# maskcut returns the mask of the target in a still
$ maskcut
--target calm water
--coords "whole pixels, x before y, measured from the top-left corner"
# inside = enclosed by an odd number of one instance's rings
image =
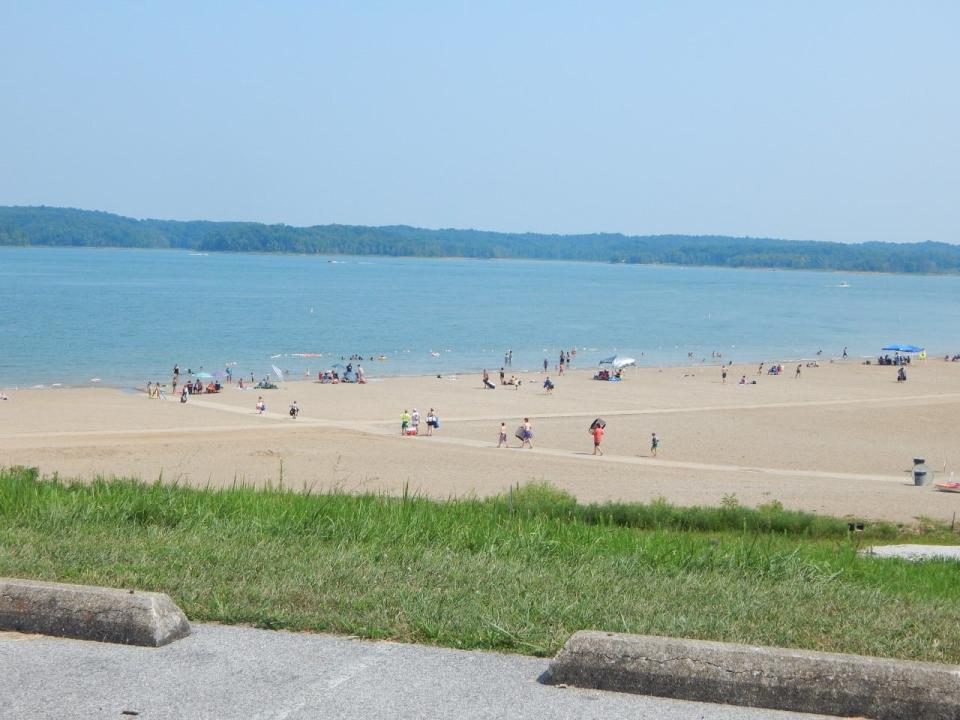
[[[735,361],[776,360],[839,354],[848,345],[851,356],[876,354],[881,346],[892,342],[922,344],[934,355],[960,351],[960,278],[631,266],[559,262],[346,258],[220,254],[200,256],[178,251],[0,248],[0,387],[42,383],[82,384],[94,378],[116,385],[168,379],[172,366],[213,371],[235,362],[234,373],[265,375],[273,363],[300,376],[355,353],[387,357],[386,361],[363,362],[370,376],[499,368],[505,349],[513,348],[515,370],[538,367],[546,355],[554,364],[560,348],[579,347],[576,365],[584,366],[615,352],[631,355],[650,365],[687,363],[690,351],[697,362],[715,350]],[[294,353],[323,353],[324,358],[297,358]]]

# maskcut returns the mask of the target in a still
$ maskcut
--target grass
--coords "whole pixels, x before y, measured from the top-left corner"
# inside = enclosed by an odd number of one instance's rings
[[[542,484],[519,488],[500,498],[435,502],[420,497],[298,493],[281,488],[213,490],[105,479],[88,484],[38,478],[35,469],[15,468],[0,473],[0,575],[155,590],[169,593],[193,620],[337,633],[541,655],[553,654],[574,630],[591,629],[689,637],[957,663],[960,659],[960,572],[956,563],[882,560],[857,556],[862,540],[894,539],[901,530],[886,524],[867,525],[863,533],[850,534],[846,521],[787,511],[775,504],[756,510],[744,509],[729,497],[720,508],[677,508],[664,503],[578,505],[572,497]],[[928,538],[955,543],[958,537],[936,526]]]

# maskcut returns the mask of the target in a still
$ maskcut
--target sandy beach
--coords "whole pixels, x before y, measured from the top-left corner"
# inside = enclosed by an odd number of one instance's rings
[[[501,493],[513,484],[544,480],[577,496],[581,501],[665,499],[681,505],[716,505],[729,495],[750,507],[776,500],[791,509],[908,522],[923,516],[949,521],[960,508],[960,496],[914,486],[910,472],[914,456],[924,457],[937,482],[960,468],[960,364],[931,359],[907,367],[907,383],[896,383],[896,368],[861,365],[854,360],[804,368],[798,380],[793,363],[779,376],[757,375],[757,365],[730,367],[725,385],[718,366],[631,369],[620,383],[593,381],[593,370],[574,370],[561,377],[550,373],[558,388],[549,395],[542,389],[543,373],[523,373],[523,387],[482,390],[479,374],[372,379],[365,385],[284,382],[278,390],[259,391],[228,386],[220,394],[193,396],[188,403],[148,399],[145,392],[106,388],[12,389],[0,404],[0,465],[37,465],[42,473],[85,478],[115,475],[206,485],[279,483],[297,488],[400,493],[404,488],[437,498]],[[432,406],[442,423],[434,437],[400,437],[400,412],[417,408],[423,417]],[[603,457],[593,457],[588,425],[598,415],[608,422]],[[534,449],[520,449],[513,432],[526,415],[535,431]],[[507,422],[511,448],[496,449],[500,421]],[[648,456],[651,432],[662,438],[657,458]],[[293,399],[303,410],[296,421],[286,414]],[[261,394],[268,406],[265,415],[255,414],[254,407]],[[742,375],[758,384],[738,384]]]

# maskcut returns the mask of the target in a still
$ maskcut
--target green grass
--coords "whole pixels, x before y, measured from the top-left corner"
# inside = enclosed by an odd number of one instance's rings
[[[861,541],[897,538],[898,528],[883,524],[868,525],[863,533],[849,534],[846,521],[787,511],[775,504],[756,510],[741,508],[731,497],[719,508],[676,508],[665,503],[580,506],[572,497],[543,485],[526,486],[499,498],[437,502],[418,497],[355,496],[240,487],[219,491],[117,480],[81,484],[38,479],[34,470],[18,468],[0,472],[0,575],[155,590],[169,593],[193,620],[342,633],[467,648],[481,648],[550,655],[577,629],[594,629],[710,639],[960,663],[960,569],[956,563],[867,559],[856,555]],[[931,538],[956,543],[957,536],[935,527]]]

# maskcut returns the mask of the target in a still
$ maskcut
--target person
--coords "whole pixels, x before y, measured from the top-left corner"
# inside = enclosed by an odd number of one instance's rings
[[[547,358],[544,358],[543,363],[543,372],[547,372],[549,363]]]
[[[299,416],[300,409],[295,399],[291,404],[289,410],[289,414],[292,419],[295,419]]]
[[[405,408],[401,416],[401,434],[406,435],[410,423],[411,417],[408,411]]]
[[[507,361],[508,359],[507,364],[508,366],[512,366],[512,350],[511,348],[508,352]]]
[[[505,385],[505,372],[504,367],[500,367],[499,375],[500,385]]]
[[[259,396],[255,407],[257,414],[262,415],[266,410],[266,406],[263,400],[262,396]]]
[[[426,417],[427,433],[428,436],[432,435],[434,430],[439,427],[439,421],[438,417],[433,408],[430,409]]]
[[[238,387],[242,390],[244,389],[244,380],[242,376],[239,379]]]
[[[743,375],[742,376],[739,382],[740,385],[743,385],[747,384],[746,377],[747,376]]]
[[[848,357],[848,348],[845,346],[843,349],[842,357],[845,359]]]
[[[760,362],[757,372],[757,375],[761,377],[763,369],[764,365],[764,362]]]
[[[726,366],[723,366],[721,376],[722,374],[722,383],[725,384],[727,376],[727,370]]]
[[[415,407],[412,412],[411,419],[411,426],[415,435],[419,433],[419,426],[421,418],[419,411]]]
[[[656,457],[660,441],[655,432],[653,432],[651,438],[651,442],[650,453],[652,457]]]
[[[600,446],[605,430],[603,426],[598,423],[594,423],[591,430],[593,438],[594,446],[593,454],[602,456],[603,452]]]
[[[508,442],[507,435],[507,431],[505,422],[502,422],[500,427],[498,443],[497,447],[509,447]]]
[[[487,369],[484,369],[482,375],[482,382],[484,389],[495,389],[495,386],[490,382],[489,377],[489,373]]]
[[[905,368],[901,366],[898,370],[897,378],[897,382],[905,382],[907,379],[905,371]]]
[[[564,351],[561,350],[559,359],[558,368],[558,372],[561,377],[564,373],[565,365],[565,358]]]
[[[166,394],[164,388],[157,382],[155,384],[155,388],[157,399],[162,400],[166,400]]]
[[[524,418],[522,429],[523,438],[521,448],[525,446],[531,449],[533,448],[532,442],[533,434],[532,427],[529,418]]]
[[[152,385],[152,382],[148,381],[147,388],[148,399],[152,399],[156,396],[155,395]]]
[[[543,386],[547,394],[550,394],[555,387],[549,376],[544,380]]]
[[[182,389],[180,400],[181,403],[187,403],[189,396],[189,385],[185,385]]]
[[[799,363],[796,368],[795,375],[795,379],[800,377],[801,375],[801,366]]]

